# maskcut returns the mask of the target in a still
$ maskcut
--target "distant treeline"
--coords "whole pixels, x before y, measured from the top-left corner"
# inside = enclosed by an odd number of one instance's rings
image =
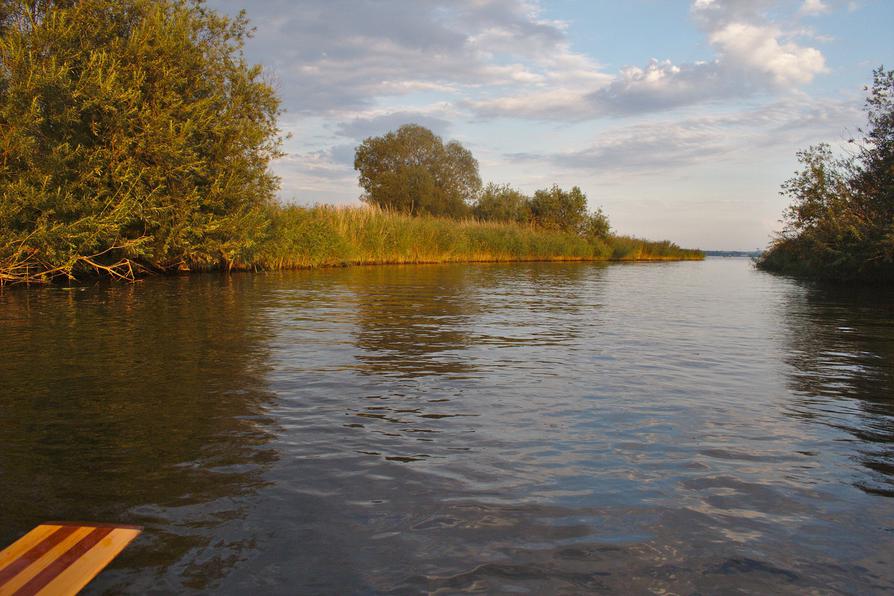
[[[765,270],[839,282],[857,281],[878,284],[894,284],[894,71],[875,70],[872,86],[867,88],[866,108],[868,119],[867,128],[859,130],[863,138],[852,141],[855,150],[844,158],[836,158],[827,144],[816,145],[797,154],[804,168],[782,185],[782,193],[793,201],[785,214],[785,228],[758,261],[758,267]]]
[[[458,219],[474,218],[483,221],[531,225],[547,230],[560,230],[591,239],[605,238],[611,233],[608,219],[599,208],[590,214],[585,194],[576,186],[567,191],[555,185],[535,192],[531,197],[508,185],[489,184],[482,189],[477,160],[457,141],[444,142],[429,129],[413,124],[407,124],[380,137],[369,137],[357,148],[354,164],[360,175],[360,183],[364,190],[362,200],[372,205],[412,215],[428,215]]]
[[[426,128],[409,124],[381,137],[367,138],[357,149],[355,163],[368,207],[351,209],[281,207],[275,198],[280,182],[270,171],[270,162],[281,156],[280,101],[261,69],[246,62],[242,48],[251,29],[244,15],[228,19],[197,0],[11,0],[0,3],[0,283],[40,282],[97,275],[130,280],[142,273],[216,269],[258,269],[354,263],[532,259],[650,259],[701,258],[701,252],[614,235],[602,211],[589,212],[583,191],[552,186],[528,196],[507,185],[482,185],[474,156],[456,141],[445,143]]]

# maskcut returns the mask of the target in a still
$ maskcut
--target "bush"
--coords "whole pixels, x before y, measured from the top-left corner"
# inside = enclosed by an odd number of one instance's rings
[[[836,159],[828,145],[817,145],[797,154],[803,168],[782,185],[782,194],[792,201],[784,216],[785,227],[758,262],[758,267],[766,270],[840,281],[860,280],[878,283],[894,283],[894,72],[879,68],[874,73],[874,80],[866,102],[869,125],[858,145],[856,154],[845,159]]]
[[[583,226],[583,236],[593,241],[607,239],[611,233],[611,228],[608,218],[599,207],[596,211],[588,215]]]
[[[280,103],[258,68],[246,64],[241,50],[249,29],[244,15],[230,20],[206,8],[199,0],[81,0],[77,2],[11,0],[0,13],[0,243],[0,278],[8,281],[76,274],[95,269],[116,276],[132,276],[134,269],[171,270],[197,263],[229,264],[249,257],[269,224],[267,211],[279,181],[268,173],[268,162],[279,155],[277,119]]]
[[[473,211],[476,218],[483,221],[508,222],[524,224],[531,222],[532,216],[530,204],[530,198],[509,185],[499,185],[491,183],[486,186],[474,206]]]
[[[550,188],[536,191],[530,202],[534,223],[544,228],[558,230],[585,235],[588,223],[587,198],[577,185],[569,191],[564,191],[558,185],[554,185]]]

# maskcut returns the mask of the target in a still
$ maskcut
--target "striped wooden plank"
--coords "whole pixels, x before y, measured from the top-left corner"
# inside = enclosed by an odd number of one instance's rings
[[[0,553],[0,596],[56,596],[76,594],[118,555],[141,531],[141,527],[106,524],[50,522],[38,526]]]

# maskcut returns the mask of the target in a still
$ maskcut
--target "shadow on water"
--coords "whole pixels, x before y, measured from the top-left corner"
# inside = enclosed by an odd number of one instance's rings
[[[785,361],[794,369],[788,382],[794,398],[789,412],[800,419],[845,431],[852,436],[859,454],[858,459],[867,472],[855,479],[854,483],[864,491],[894,497],[894,292],[876,288],[834,288],[806,285],[786,303],[785,320],[791,345]]]
[[[0,512],[0,543],[8,543],[41,521],[56,519],[131,523],[146,526],[146,532],[93,587],[100,589],[123,585],[175,591],[183,585],[199,589],[213,584],[244,552],[252,549],[251,537],[237,529],[253,493],[265,483],[263,472],[278,456],[268,445],[274,428],[265,411],[272,395],[264,389],[266,331],[252,310],[251,277],[202,277],[155,280],[140,285],[8,291],[0,295],[2,406],[0,410],[0,481],[4,498]]]

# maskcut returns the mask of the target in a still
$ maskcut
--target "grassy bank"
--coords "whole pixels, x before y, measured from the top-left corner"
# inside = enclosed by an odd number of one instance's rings
[[[234,268],[264,270],[334,266],[358,264],[526,261],[553,260],[696,260],[704,257],[700,251],[682,249],[671,242],[652,242],[624,236],[610,236],[604,239],[589,240],[574,234],[525,225],[413,216],[364,207],[342,207],[320,206],[309,208],[291,206],[274,208],[269,237],[248,262],[234,263]]]
[[[111,250],[99,255],[72,259],[67,267],[52,270],[31,259],[22,261],[22,256],[34,254],[23,250],[6,251],[12,258],[0,259],[0,285],[20,283],[44,283],[56,280],[104,277],[131,280],[143,274],[176,271],[250,270],[255,271],[312,268],[354,265],[470,262],[559,261],[659,261],[704,259],[701,251],[684,249],[668,241],[654,242],[631,237],[610,235],[602,238],[586,238],[576,234],[529,225],[408,215],[369,207],[344,207],[324,206],[306,207],[273,205],[266,212],[267,225],[251,249],[234,259],[202,253],[198,257],[184,260],[178,268],[160,269],[123,249]]]
[[[590,213],[585,193],[577,186],[565,191],[556,184],[527,195],[507,185],[482,185],[476,158],[456,140],[446,142],[427,128],[409,122],[381,137],[368,137],[354,150],[362,201],[386,210],[282,207],[276,202],[281,183],[270,167],[284,155],[279,124],[280,102],[268,76],[244,57],[243,47],[252,30],[243,14],[230,20],[196,0],[80,0],[76,2],[11,2],[0,9],[0,222],[0,285],[103,278],[130,280],[142,275],[211,270],[256,270],[360,264],[483,261],[699,258],[672,245],[610,236],[608,218],[599,210]]]

